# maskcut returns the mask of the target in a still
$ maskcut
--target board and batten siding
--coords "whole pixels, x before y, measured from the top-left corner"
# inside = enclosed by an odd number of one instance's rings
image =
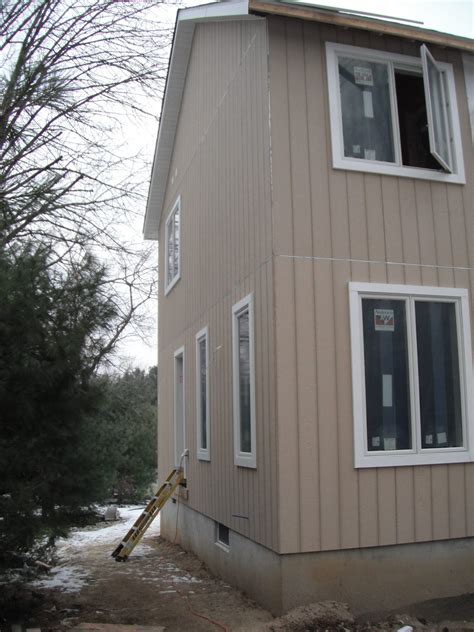
[[[190,452],[187,475],[190,507],[270,548],[278,548],[275,395],[273,321],[273,285],[268,107],[267,33],[264,19],[203,24],[196,26],[165,198],[164,212],[160,227],[159,350],[159,477],[162,481],[173,466],[173,353],[184,344],[185,364],[186,444]],[[255,340],[257,463],[256,470],[234,466],[232,376],[232,305],[250,293],[254,296]],[[206,325],[208,330],[210,398],[210,462],[197,460],[196,414],[195,335]],[[164,295],[165,220],[179,194],[181,202],[181,278],[168,295]]]
[[[471,332],[474,313],[474,247],[473,158],[461,55],[454,51],[431,47],[435,56],[454,65],[467,183],[460,185],[332,169],[325,47],[327,41],[417,55],[418,44],[376,34],[272,16],[268,21],[271,119],[274,275],[279,491],[280,553],[346,549],[474,536],[474,463],[464,464],[354,469],[348,281],[356,281],[458,287],[470,290]]]

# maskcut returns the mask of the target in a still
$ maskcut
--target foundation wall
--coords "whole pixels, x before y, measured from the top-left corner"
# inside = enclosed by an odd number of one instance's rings
[[[196,554],[215,574],[239,589],[276,615],[280,614],[300,605],[325,600],[335,600],[348,603],[354,614],[401,607],[418,601],[458,595],[474,591],[474,538],[436,542],[312,553],[280,555],[230,530],[229,551],[216,544],[215,522],[181,503],[167,505],[161,518],[161,532],[164,538],[180,543],[183,548]]]

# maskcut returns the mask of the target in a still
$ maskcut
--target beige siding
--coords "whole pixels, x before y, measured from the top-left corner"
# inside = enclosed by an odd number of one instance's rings
[[[178,194],[181,198],[182,243],[181,278],[166,298],[160,284],[159,352],[159,472],[162,479],[173,464],[173,352],[184,344],[185,350],[186,441],[190,452],[188,474],[189,506],[270,548],[278,547],[277,508],[273,317],[273,271],[271,257],[271,217],[266,24],[263,20],[201,24],[196,27],[165,201],[165,220]],[[232,305],[252,291],[255,296],[255,322],[257,470],[234,466],[233,450],[231,322]],[[198,461],[196,457],[195,366],[195,334],[205,326],[209,328],[210,430],[210,462]],[[160,228],[160,270],[164,271],[164,220]]]
[[[269,18],[269,49],[272,146],[272,169],[277,405],[279,445],[279,519],[286,527],[280,531],[280,552],[340,549],[474,536],[474,464],[354,469],[348,286],[349,280],[463,287],[470,291],[471,319],[474,315],[474,268],[473,158],[461,58],[456,52],[433,48],[436,57],[454,63],[463,140],[467,185],[459,185],[332,170],[324,42],[332,41],[417,55],[417,44],[386,37],[283,18]]]

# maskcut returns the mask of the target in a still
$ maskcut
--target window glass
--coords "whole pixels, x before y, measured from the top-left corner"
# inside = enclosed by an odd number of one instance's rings
[[[431,149],[434,155],[443,167],[449,171],[452,171],[449,133],[447,117],[443,72],[439,70],[435,61],[425,46],[422,46],[421,52],[425,71],[425,81],[427,84],[427,97],[429,113],[429,121]]]
[[[179,262],[180,230],[180,212],[179,205],[174,214],[174,221],[173,219],[174,227],[174,246],[173,253],[174,251],[173,268],[173,278],[179,274]]]
[[[403,300],[375,299],[363,298],[362,303],[367,425],[367,451],[407,450],[412,448],[408,358],[407,347],[406,304]]]
[[[421,448],[458,447],[463,445],[461,397],[456,317],[456,311],[454,303],[443,302],[415,301],[419,390],[421,426]]]
[[[174,225],[172,221],[169,221],[167,225],[167,283],[169,284],[172,280],[174,276],[173,272],[174,264]]]
[[[240,430],[240,451],[246,453],[252,453],[251,438],[251,399],[250,376],[250,349],[249,326],[249,312],[247,310],[237,315],[238,331],[239,374]]]
[[[199,340],[198,346],[199,350],[199,369],[200,373],[199,378],[199,387],[200,391],[199,404],[200,426],[200,448],[207,451],[207,385],[206,344],[206,338],[204,337]]]
[[[178,199],[175,205],[167,220],[166,227],[166,251],[165,255],[166,263],[166,280],[167,290],[171,289],[171,288],[178,279],[180,274],[180,203]]]
[[[395,158],[389,82],[389,68],[387,64],[343,57],[338,58],[344,149],[344,156],[347,157],[388,162],[395,162]]]

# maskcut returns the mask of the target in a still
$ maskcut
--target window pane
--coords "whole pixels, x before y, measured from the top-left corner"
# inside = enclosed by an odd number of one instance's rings
[[[172,218],[167,225],[167,282],[168,284],[173,280],[174,276],[173,267],[174,269],[174,224]]]
[[[178,208],[174,214],[174,251],[173,274],[173,278],[179,274],[179,267],[180,245],[180,213]]]
[[[389,68],[387,64],[340,57],[339,62],[339,70],[341,102],[344,148],[344,156],[348,157],[389,162],[395,162],[389,79]]]
[[[424,81],[427,82],[427,97],[429,117],[430,144],[432,153],[444,168],[448,171],[452,171],[450,148],[449,131],[447,125],[447,116],[443,82],[444,80],[443,73],[438,68],[434,60],[428,51],[426,46],[422,46],[422,57],[424,65]]]
[[[206,424],[207,414],[207,377],[206,354],[206,338],[202,338],[199,342],[199,360],[200,376],[199,380],[200,396],[199,400],[200,408],[199,412],[200,418],[200,449],[207,450],[207,428]]]
[[[250,350],[249,327],[249,312],[245,311],[237,317],[238,327],[239,367],[239,391],[240,413],[240,452],[250,453],[252,451],[251,440],[251,404],[250,400],[251,396],[250,381]]]
[[[367,446],[369,451],[381,451],[410,449],[412,444],[411,435],[411,426],[407,335],[405,302],[400,300],[378,299],[370,299],[364,298],[362,302],[367,420]]]
[[[459,363],[455,304],[451,303],[417,301],[415,305],[417,342],[421,427],[422,448],[458,447],[463,446]]]

